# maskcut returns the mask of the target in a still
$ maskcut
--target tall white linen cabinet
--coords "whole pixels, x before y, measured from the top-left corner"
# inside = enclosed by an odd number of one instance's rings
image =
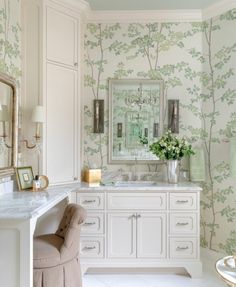
[[[23,63],[22,101],[21,102],[24,118],[22,119],[24,131],[28,129],[31,133],[24,133],[24,137],[32,138],[33,129],[30,120],[30,112],[35,105],[40,104],[44,106],[46,111],[46,117],[43,132],[43,138],[42,151],[39,157],[32,156],[32,152],[28,151],[25,154],[31,155],[30,160],[35,170],[47,175],[53,184],[68,183],[80,180],[80,159],[81,97],[82,77],[81,77],[83,45],[83,29],[85,13],[88,8],[86,2],[71,0],[22,0]]]

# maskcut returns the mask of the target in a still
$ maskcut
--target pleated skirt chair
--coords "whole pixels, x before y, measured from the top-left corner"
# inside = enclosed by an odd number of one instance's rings
[[[82,281],[79,258],[80,231],[81,225],[85,220],[86,216],[86,211],[81,206],[74,204],[69,204],[66,208],[63,217],[55,234],[50,234],[39,236],[34,238],[34,249],[33,272],[33,287],[82,287]]]

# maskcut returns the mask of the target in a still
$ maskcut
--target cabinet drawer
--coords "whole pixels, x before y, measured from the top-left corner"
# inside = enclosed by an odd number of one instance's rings
[[[170,209],[175,210],[196,210],[197,208],[197,194],[195,193],[170,193]]]
[[[197,232],[197,215],[194,213],[172,213],[174,214],[170,214],[170,234],[174,234],[172,235],[179,234],[188,234],[195,235]]]
[[[170,258],[176,259],[180,258],[187,259],[193,259],[197,258],[197,239],[195,238],[170,238]]]
[[[90,194],[86,193],[77,193],[77,203],[84,207],[85,209],[90,210],[100,210],[104,209],[104,194],[102,193],[94,193]]]
[[[104,231],[104,215],[102,214],[89,213],[88,212],[87,217],[81,228],[82,235],[83,234],[102,234]]]
[[[164,193],[149,193],[143,192],[145,193],[124,193],[126,194],[116,193],[108,194],[108,209],[117,210],[137,209],[148,210],[162,210],[166,209],[166,194]]]
[[[82,236],[80,240],[80,254],[81,258],[99,258],[104,257],[104,239],[102,238],[88,237],[84,237]]]

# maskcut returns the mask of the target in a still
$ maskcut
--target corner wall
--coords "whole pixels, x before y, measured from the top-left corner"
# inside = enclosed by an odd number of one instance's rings
[[[133,167],[129,165],[111,165],[107,164],[108,146],[108,78],[132,78],[163,79],[165,83],[165,96],[169,99],[179,99],[181,104],[180,112],[181,118],[180,135],[186,135],[195,146],[202,146],[205,151],[207,178],[203,185],[203,190],[201,200],[202,207],[201,230],[201,245],[215,250],[222,250],[229,254],[236,252],[236,233],[234,228],[236,220],[236,180],[229,177],[229,145],[227,141],[236,130],[236,84],[234,75],[236,71],[236,40],[234,36],[236,25],[236,11],[232,10],[224,14],[209,21],[198,23],[150,23],[142,24],[138,23],[122,24],[116,23],[112,24],[88,23],[85,38],[85,87],[83,99],[84,103],[84,134],[83,138],[84,150],[84,166],[91,166],[95,163],[97,167],[101,167],[104,171],[109,170],[119,170],[129,171]],[[105,134],[93,134],[93,109],[92,102],[94,98],[105,99],[106,108],[105,117]],[[155,170],[155,166],[139,166],[139,170]]]
[[[203,104],[203,108],[199,120],[202,119],[202,138],[205,148],[207,171],[207,180],[204,184],[204,191],[202,195],[202,245],[211,249],[222,250],[229,254],[235,253],[236,249],[236,233],[235,229],[236,217],[236,179],[230,176],[229,164],[230,160],[229,143],[229,139],[236,134],[236,83],[235,79],[236,71],[236,39],[235,35],[236,25],[236,8],[224,14],[209,20],[203,23],[203,55],[204,59],[203,63],[202,80],[202,94],[199,96]]]

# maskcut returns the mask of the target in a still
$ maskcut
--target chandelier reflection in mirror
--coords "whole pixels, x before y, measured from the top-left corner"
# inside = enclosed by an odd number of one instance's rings
[[[137,105],[141,111],[143,105],[156,105],[159,101],[159,97],[156,96],[156,91],[152,90],[154,89],[148,89],[150,88],[143,89],[143,85],[144,84],[140,83],[138,89],[137,88],[137,93],[133,93],[131,94],[127,91],[128,93],[125,99],[125,102],[127,106],[132,106]]]

